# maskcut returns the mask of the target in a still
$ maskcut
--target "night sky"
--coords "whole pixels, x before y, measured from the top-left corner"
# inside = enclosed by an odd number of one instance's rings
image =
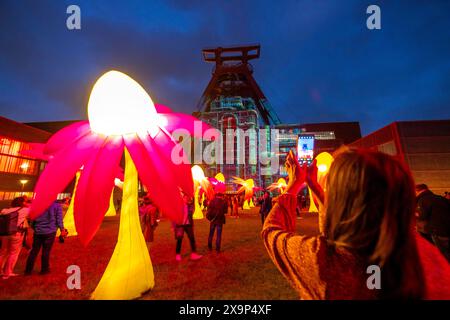
[[[205,47],[261,43],[261,58],[253,62],[255,78],[283,122],[292,123],[339,121],[360,121],[363,133],[368,133],[396,120],[435,119],[450,119],[450,1],[242,1],[142,1],[136,0],[46,1],[0,0],[0,115],[22,122],[79,119],[86,118],[86,106],[90,89],[97,77],[111,68],[127,73],[143,85],[155,101],[186,113],[194,112],[211,75],[212,65],[202,61],[201,49]],[[374,3],[381,7],[383,29],[371,31],[366,28],[366,7]],[[75,3],[81,7],[81,30],[69,31],[66,27],[66,7]]]

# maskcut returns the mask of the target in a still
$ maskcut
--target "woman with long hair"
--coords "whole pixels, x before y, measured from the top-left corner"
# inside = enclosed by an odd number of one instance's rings
[[[262,234],[266,248],[274,263],[297,291],[303,299],[450,299],[450,266],[436,248],[417,237],[414,228],[415,194],[413,181],[409,172],[402,163],[390,156],[379,152],[358,150],[344,152],[337,156],[331,167],[323,190],[317,182],[317,169],[314,162],[311,167],[301,166],[291,151],[286,159],[286,168],[289,175],[289,182],[286,192],[278,198],[265,223]],[[297,194],[306,181],[320,203],[319,224],[320,234],[314,237],[295,234]],[[371,285],[372,278],[377,276],[381,279],[376,286]]]

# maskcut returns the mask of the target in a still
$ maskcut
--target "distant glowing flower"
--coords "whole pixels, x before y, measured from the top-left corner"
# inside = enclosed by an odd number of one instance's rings
[[[237,177],[233,177],[233,182],[242,186],[238,189],[238,193],[245,192],[245,198],[243,199],[247,200],[251,199],[253,196],[255,186],[254,184],[254,180],[252,179],[243,180],[242,178]]]
[[[287,186],[287,184],[284,178],[280,178],[276,183],[272,183],[267,189],[270,191],[273,191],[278,189],[281,192],[279,193],[283,193]]]
[[[234,177],[233,182],[242,186],[238,189],[238,193],[245,192],[244,199],[244,203],[243,208],[245,209],[249,209],[254,206],[252,198],[253,198],[254,193],[255,189],[260,189],[254,186],[254,179],[250,179],[244,180],[238,177]]]
[[[218,173],[214,178],[208,178],[210,183],[212,186],[215,193],[225,193],[226,190],[225,179],[224,175],[222,173]]]

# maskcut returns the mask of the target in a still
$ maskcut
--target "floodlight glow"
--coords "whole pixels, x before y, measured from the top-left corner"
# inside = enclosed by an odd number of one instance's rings
[[[29,168],[29,163],[24,163],[19,167],[23,170],[25,170]]]

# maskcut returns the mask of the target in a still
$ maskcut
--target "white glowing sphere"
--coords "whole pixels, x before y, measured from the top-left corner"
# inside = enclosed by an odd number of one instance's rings
[[[88,104],[88,114],[91,130],[97,133],[108,135],[123,135],[133,133],[138,133],[155,132],[159,119],[153,101],[140,84],[127,75],[118,71],[109,71],[101,76],[96,82],[91,92]]]
[[[322,173],[327,171],[328,170],[328,166],[325,164],[322,164],[318,165],[318,171]]]
[[[199,182],[206,178],[205,177],[204,173],[201,167],[197,165],[194,165],[191,169],[192,175],[194,180],[198,182]]]

